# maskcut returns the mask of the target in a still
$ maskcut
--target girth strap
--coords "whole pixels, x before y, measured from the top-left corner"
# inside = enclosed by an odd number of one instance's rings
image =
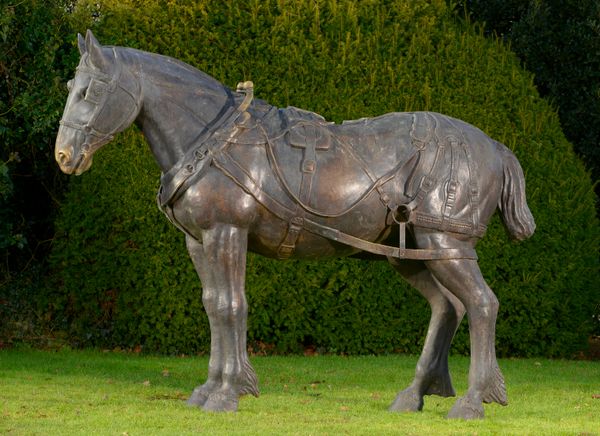
[[[283,205],[265,192],[239,164],[224,150],[215,150],[212,152],[213,158],[213,164],[246,192],[254,197],[259,203],[276,216],[284,221],[295,225],[294,232],[298,233],[303,229],[319,236],[375,254],[403,259],[426,260],[465,259],[477,260],[477,254],[473,248],[448,249],[407,249],[402,242],[405,241],[405,225],[401,225],[401,242],[400,247],[394,247],[367,241],[305,218],[298,218],[294,211]]]
[[[425,260],[471,259],[475,260],[479,259],[474,249],[470,248],[444,249],[410,249],[403,247],[394,247],[370,242],[344,233],[338,230],[305,219],[303,227],[310,232],[341,243],[372,253],[400,259]]]

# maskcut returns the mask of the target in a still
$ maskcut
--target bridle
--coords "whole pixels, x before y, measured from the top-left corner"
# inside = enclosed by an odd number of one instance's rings
[[[83,64],[77,67],[76,72],[85,73],[92,77],[83,100],[95,106],[91,116],[86,123],[78,123],[64,118],[60,120],[60,125],[80,131],[84,134],[84,141],[81,148],[76,166],[77,168],[88,153],[93,153],[107,143],[114,139],[114,135],[130,125],[138,114],[141,104],[141,85],[138,80],[134,80],[137,90],[129,90],[121,83],[122,69],[116,50],[112,48],[116,69],[113,76],[101,72],[82,63]],[[106,102],[117,90],[121,90],[133,100],[134,106],[126,118],[112,130],[108,132],[102,132],[95,127],[98,118],[105,108]]]

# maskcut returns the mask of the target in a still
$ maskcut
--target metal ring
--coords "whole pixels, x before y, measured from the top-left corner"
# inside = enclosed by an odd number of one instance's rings
[[[400,204],[392,209],[390,209],[393,221],[397,224],[406,223],[410,221],[411,210],[405,205]]]

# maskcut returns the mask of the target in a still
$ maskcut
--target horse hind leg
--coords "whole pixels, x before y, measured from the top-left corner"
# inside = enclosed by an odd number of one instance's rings
[[[390,259],[390,262],[400,274],[428,300],[431,308],[431,318],[423,349],[417,364],[414,379],[408,387],[399,393],[390,407],[390,411],[421,411],[424,403],[423,395],[438,395],[444,397],[455,396],[448,367],[448,354],[452,340],[465,312],[464,307],[461,302],[442,286],[432,275],[422,261],[415,261]]]
[[[426,261],[426,265],[436,280],[458,298],[466,309],[469,325],[471,352],[471,362],[469,372],[469,386],[466,394],[457,400],[447,417],[468,419],[483,418],[484,414],[483,403],[497,402],[502,405],[507,405],[505,384],[496,359],[495,346],[495,326],[499,304],[497,298],[486,283],[475,260],[464,259]],[[424,248],[462,248],[475,245],[469,238],[436,232],[424,231],[417,235],[417,244]]]

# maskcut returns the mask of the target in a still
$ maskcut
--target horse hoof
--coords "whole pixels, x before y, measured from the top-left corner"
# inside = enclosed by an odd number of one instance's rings
[[[190,397],[186,402],[187,406],[203,407],[206,402],[208,398],[209,393],[201,386],[194,389]]]
[[[462,397],[457,400],[447,416],[450,419],[463,419],[467,420],[476,419],[484,419],[484,410],[483,406],[481,402],[474,403],[467,397]]]
[[[394,401],[389,408],[389,411],[396,412],[416,412],[422,410],[424,404],[422,396],[421,396],[411,388],[407,388],[399,393]]]
[[[203,410],[211,412],[236,412],[238,408],[238,403],[239,401],[237,395],[227,394],[222,392],[218,392],[209,395],[203,406]]]

